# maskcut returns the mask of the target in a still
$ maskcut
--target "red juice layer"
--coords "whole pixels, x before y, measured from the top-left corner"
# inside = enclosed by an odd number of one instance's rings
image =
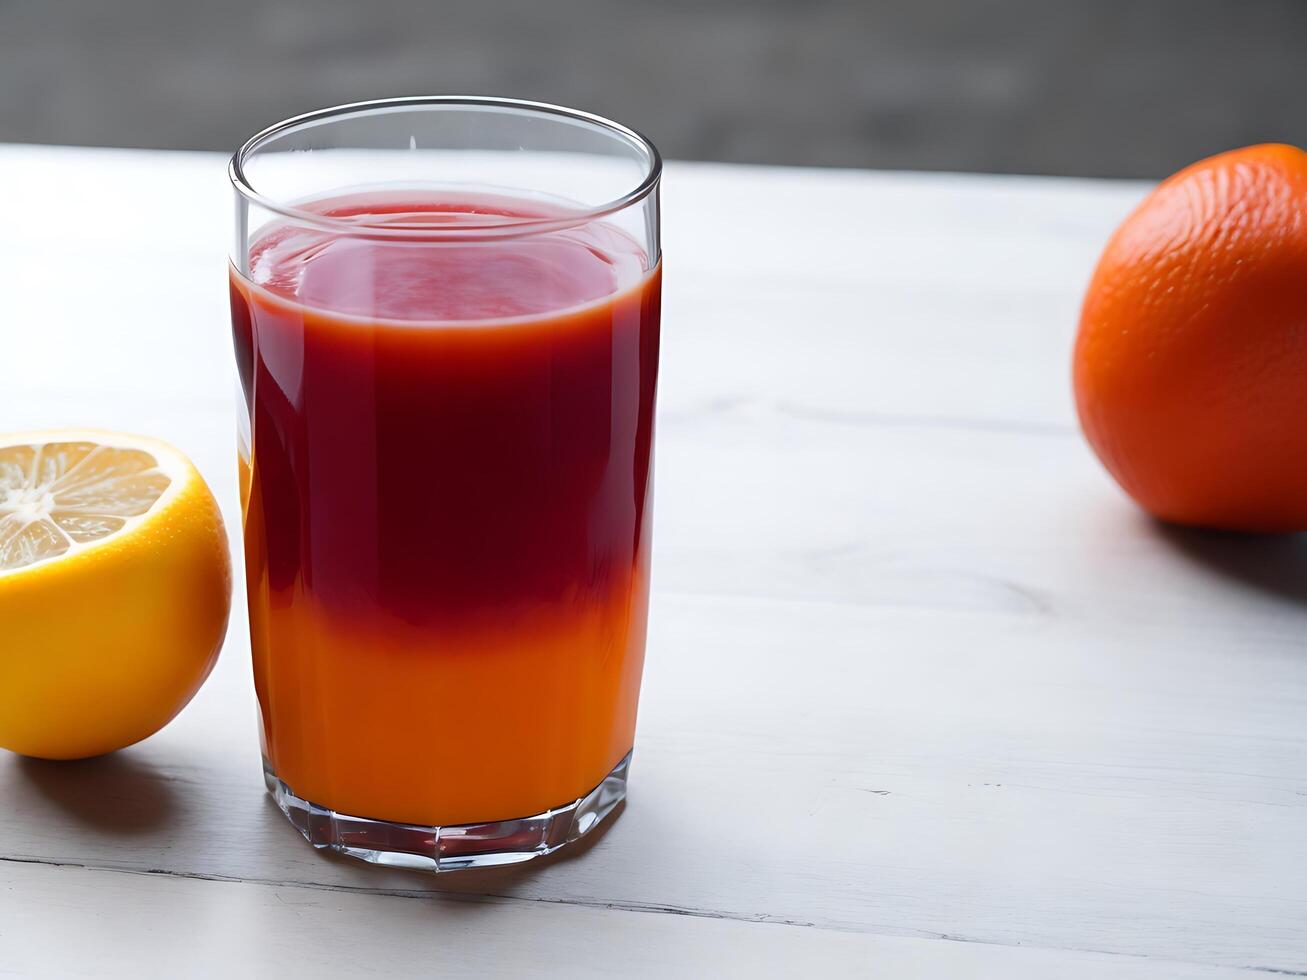
[[[552,233],[490,241],[449,243],[434,233],[424,240],[345,237],[309,228],[284,226],[265,235],[250,251],[250,279],[268,290],[311,307],[371,319],[390,319],[425,324],[488,320],[555,313],[614,294],[637,284],[647,259],[638,244],[611,225],[592,223]],[[318,203],[313,209],[328,217],[362,220],[412,232],[420,228],[456,230],[462,226],[490,227],[514,219],[550,219],[558,214],[548,208],[488,195],[454,201],[445,199],[417,200],[401,195],[376,193]]]
[[[526,816],[572,799],[594,786],[631,746],[643,652],[648,560],[650,461],[658,344],[660,277],[630,237],[599,221],[583,227],[489,241],[363,238],[283,225],[267,231],[251,248],[249,278],[231,273],[233,330],[250,423],[245,525],[252,637],[266,751],[279,776],[304,798],[352,814],[432,825]],[[435,198],[415,193],[320,202],[323,213],[422,226],[546,216],[537,205],[489,197]]]

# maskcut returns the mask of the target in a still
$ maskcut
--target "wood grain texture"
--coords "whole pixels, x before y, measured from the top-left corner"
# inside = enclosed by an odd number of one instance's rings
[[[1223,968],[1097,954],[925,940],[810,929],[784,929],[727,919],[641,914],[610,908],[480,898],[428,897],[416,901],[394,896],[35,865],[10,865],[0,886],[0,894],[22,892],[23,900],[0,907],[0,970],[24,976],[120,975],[138,978],[335,976],[622,977],[890,976],[907,980],[942,976],[986,978],[1047,977],[1081,980],[1110,976],[1136,980],[1232,980],[1249,974]]]
[[[1223,970],[1307,972],[1307,549],[1298,541],[1167,532],[1137,515],[1079,441],[1069,400],[1069,347],[1081,290],[1103,239],[1142,192],[1138,185],[672,165],[666,191],[667,290],[659,423],[652,631],[630,801],[616,823],[578,855],[521,871],[430,877],[365,868],[309,850],[262,796],[244,616],[236,615],[220,667],[189,709],[160,735],[113,758],[68,766],[0,758],[0,967],[27,973],[49,941],[32,917],[58,922],[85,903],[108,921],[128,910],[221,909],[200,930],[213,964],[251,962],[229,937],[297,931],[281,900],[313,913],[302,942],[326,967],[412,970],[438,945],[455,973],[478,942],[495,949],[509,974],[550,944],[650,950],[646,972],[716,971],[712,952],[736,947],[741,972],[782,972],[817,955],[830,971],[932,976],[1221,975]],[[209,155],[1,148],[0,179],[22,188],[0,242],[3,296],[0,427],[86,423],[144,430],[177,442],[212,482],[235,532],[234,425],[222,262],[229,215],[221,159]],[[140,947],[125,938],[87,972],[113,973]],[[425,926],[429,909],[465,909],[474,896],[478,912]],[[360,922],[378,939],[351,948]]]

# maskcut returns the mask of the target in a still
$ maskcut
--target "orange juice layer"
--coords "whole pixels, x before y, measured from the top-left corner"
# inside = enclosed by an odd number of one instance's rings
[[[632,240],[604,224],[499,242],[340,239],[319,231],[274,226],[251,249],[249,277],[231,273],[233,328],[249,423],[242,478],[251,635],[266,757],[279,777],[300,797],[350,815],[430,826],[525,817],[573,800],[593,788],[632,747],[643,655],[648,591],[651,444],[657,359],[660,279]],[[518,213],[502,203],[393,197],[322,203],[321,210],[412,223],[439,213],[442,222]]]
[[[278,774],[299,795],[347,814],[425,825],[468,823],[529,815],[565,803],[594,787],[633,746],[648,605],[645,581],[634,578],[606,603],[583,602],[566,609],[540,608],[482,623],[470,622],[457,632],[419,629],[391,622],[367,622],[334,616],[302,597],[258,595],[250,610],[255,679],[269,759]]]

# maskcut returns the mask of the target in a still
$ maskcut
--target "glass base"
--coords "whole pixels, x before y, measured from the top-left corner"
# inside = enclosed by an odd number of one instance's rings
[[[625,797],[631,755],[630,751],[595,788],[578,800],[533,816],[494,822],[444,826],[411,825],[342,814],[297,797],[264,760],[264,775],[268,791],[291,823],[316,849],[328,849],[372,864],[435,872],[510,865],[547,855],[591,832]]]

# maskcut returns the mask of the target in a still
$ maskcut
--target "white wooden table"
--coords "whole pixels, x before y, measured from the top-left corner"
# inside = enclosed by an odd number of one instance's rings
[[[1081,291],[1105,236],[1143,191],[1142,185],[1040,179],[874,174],[672,164],[666,177],[666,286],[657,468],[654,613],[629,804],[604,835],[572,857],[509,871],[433,877],[371,868],[310,850],[263,796],[242,595],[219,667],[191,706],[160,735],[108,759],[67,765],[0,757],[0,975],[466,975],[872,975],[894,977],[1215,977],[1307,973],[1307,549],[1295,539],[1245,539],[1166,531],[1145,520],[1116,490],[1079,438],[1070,404],[1068,357]],[[223,264],[231,210],[223,160],[215,155],[0,147],[0,429],[82,423],[167,437],[191,455],[218,493],[238,550],[233,395]]]

